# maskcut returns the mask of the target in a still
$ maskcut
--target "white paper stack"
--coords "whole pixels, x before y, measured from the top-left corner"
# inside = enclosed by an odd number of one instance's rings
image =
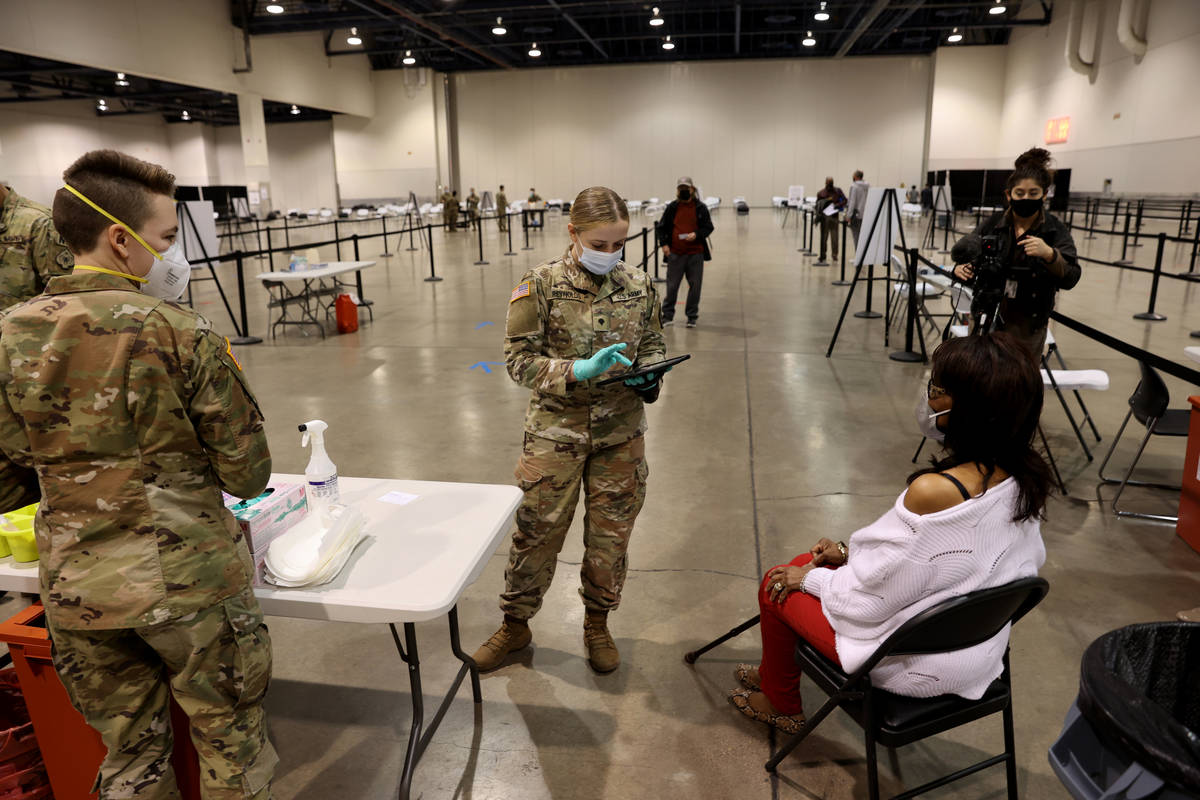
[[[316,586],[330,582],[338,575],[359,543],[365,538],[365,516],[356,508],[335,504],[309,516],[270,544],[265,561],[267,582],[284,587],[299,587]]]

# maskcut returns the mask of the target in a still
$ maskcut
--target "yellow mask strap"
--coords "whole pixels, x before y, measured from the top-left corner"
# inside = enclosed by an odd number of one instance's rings
[[[134,231],[130,226],[118,219],[73,187],[68,184],[64,183],[64,187],[73,194],[92,208],[116,224],[120,225],[126,229],[140,244],[158,259],[161,260],[162,256],[153,248],[148,245],[143,238]]]
[[[131,280],[143,284],[148,282],[147,278],[136,276],[130,274],[95,266],[85,265],[75,265],[74,269],[92,271],[115,276]]]

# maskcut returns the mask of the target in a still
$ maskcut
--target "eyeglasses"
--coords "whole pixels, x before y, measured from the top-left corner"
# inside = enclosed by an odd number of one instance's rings
[[[946,390],[941,387],[934,384],[931,377],[927,384],[927,396],[929,399],[933,399],[937,397],[946,395],[947,394]]]

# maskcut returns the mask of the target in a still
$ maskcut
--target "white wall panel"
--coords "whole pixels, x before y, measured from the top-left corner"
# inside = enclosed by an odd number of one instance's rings
[[[272,124],[266,128],[270,167],[272,207],[285,212],[292,207],[305,211],[312,208],[337,207],[338,203],[333,151],[333,129],[331,120]]]

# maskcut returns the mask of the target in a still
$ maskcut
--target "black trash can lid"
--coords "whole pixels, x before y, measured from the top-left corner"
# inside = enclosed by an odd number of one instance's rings
[[[1079,703],[1080,710],[1104,739],[1124,750],[1126,755],[1167,782],[1185,790],[1200,793],[1200,623],[1163,622],[1132,625],[1105,634],[1090,645],[1082,658]]]

